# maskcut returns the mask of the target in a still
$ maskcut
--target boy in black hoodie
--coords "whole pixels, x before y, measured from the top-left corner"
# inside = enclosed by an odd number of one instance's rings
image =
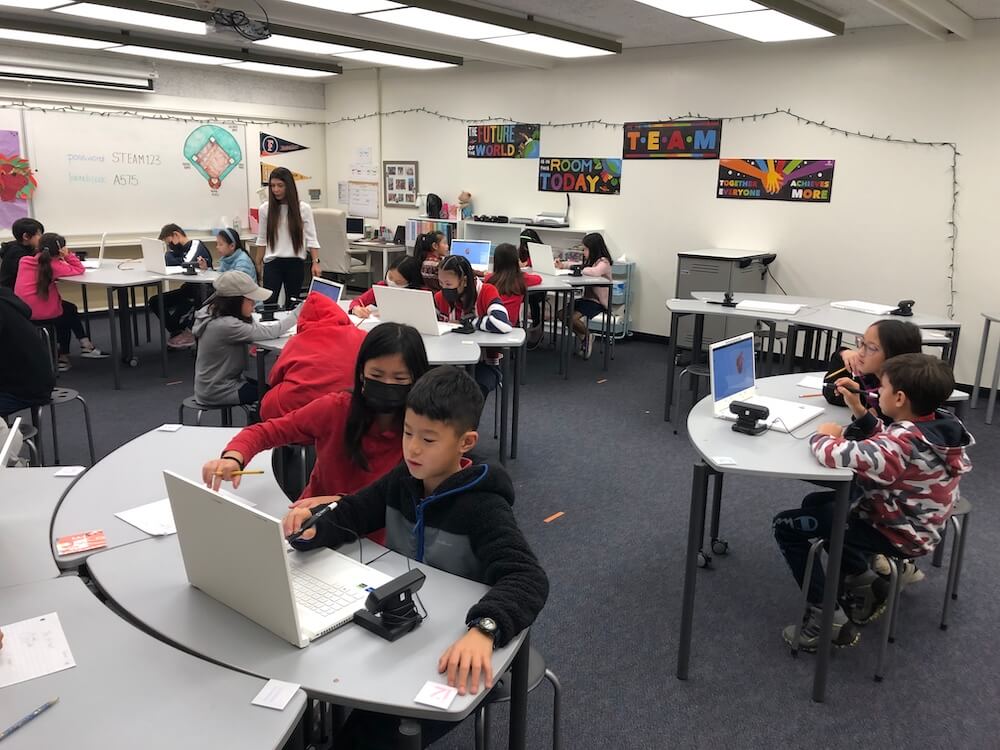
[[[37,254],[44,227],[39,221],[31,218],[22,218],[13,222],[11,229],[14,239],[4,243],[0,248],[0,286],[13,290],[17,276],[20,258]]]
[[[337,498],[336,508],[327,513],[293,545],[298,549],[339,546],[385,526],[387,547],[414,559],[492,587],[466,614],[467,632],[441,655],[437,668],[461,694],[478,692],[481,676],[487,690],[493,686],[491,659],[494,648],[503,646],[533,622],[547,599],[548,580],[519,529],[511,508],[515,494],[509,476],[497,466],[475,465],[464,455],[474,448],[478,439],[477,426],[483,400],[479,387],[466,373],[453,367],[440,367],[424,375],[409,391],[403,431],[403,462],[375,483],[353,495]],[[364,748],[376,748],[395,731],[395,721],[356,711],[345,729],[350,741]],[[284,534],[292,535],[319,508],[294,510],[284,520]],[[439,737],[450,725],[424,723],[424,743]]]

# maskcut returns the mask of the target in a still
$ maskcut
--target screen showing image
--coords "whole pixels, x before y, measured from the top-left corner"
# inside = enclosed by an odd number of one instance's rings
[[[346,230],[348,234],[364,235],[364,219],[359,217],[346,217]]]
[[[484,266],[489,264],[491,251],[491,243],[487,241],[453,240],[451,244],[451,255],[460,255],[467,258],[471,264]]]
[[[740,339],[728,345],[716,348],[711,353],[710,369],[713,380],[713,391],[715,400],[719,401],[752,387],[754,383],[754,349],[752,336]]]
[[[335,302],[339,301],[343,290],[343,286],[337,283],[328,281],[318,277],[313,279],[310,285],[309,293],[319,293],[329,298]]]

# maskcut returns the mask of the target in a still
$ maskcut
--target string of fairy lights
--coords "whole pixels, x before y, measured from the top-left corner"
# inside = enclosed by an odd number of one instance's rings
[[[0,102],[0,109],[50,113],[86,114],[97,117],[119,117],[198,124],[208,123],[222,125],[271,126],[278,125],[291,128],[313,126],[333,127],[381,118],[412,116],[426,116],[463,125],[517,123],[525,121],[502,115],[490,115],[471,118],[453,115],[423,107],[402,108],[383,112],[370,112],[327,120],[306,121],[275,118],[251,118],[225,115],[201,116],[179,113],[157,112],[123,108],[32,103],[21,101]],[[708,119],[730,122],[755,122],[775,118],[791,118],[800,124],[825,130],[833,134],[902,146],[913,146],[950,151],[951,198],[950,215],[948,221],[947,278],[949,286],[948,317],[953,319],[956,296],[955,277],[958,237],[959,159],[961,155],[955,142],[900,137],[844,128],[801,115],[787,108],[727,116],[705,115],[691,112],[646,120],[664,122],[677,120]],[[596,118],[582,120],[540,122],[541,126],[548,128],[587,128],[623,129],[625,123]]]

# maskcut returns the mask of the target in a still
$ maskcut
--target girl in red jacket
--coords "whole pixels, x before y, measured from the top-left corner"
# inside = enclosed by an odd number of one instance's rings
[[[421,270],[421,264],[415,257],[403,255],[392,262],[386,275],[386,280],[382,282],[377,282],[376,286],[387,286],[399,288],[424,289],[424,282]],[[357,317],[366,318],[376,311],[376,303],[373,287],[350,302],[349,312]]]
[[[239,487],[240,477],[232,472],[244,469],[256,454],[264,450],[290,444],[315,444],[316,461],[308,484],[294,507],[310,507],[331,502],[333,496],[353,493],[380,478],[402,460],[402,424],[406,398],[411,387],[429,368],[425,350],[419,333],[412,327],[395,323],[383,323],[369,333],[360,347],[355,368],[353,392],[331,393],[281,417],[247,427],[229,442],[219,459],[208,461],[203,467],[203,481],[217,490],[224,479]]]
[[[495,248],[493,259],[493,272],[486,275],[485,280],[496,288],[507,310],[509,318],[516,326],[521,316],[521,310],[527,287],[535,286],[541,283],[542,279],[539,275],[522,271],[519,261],[517,248],[509,243],[502,243]]]

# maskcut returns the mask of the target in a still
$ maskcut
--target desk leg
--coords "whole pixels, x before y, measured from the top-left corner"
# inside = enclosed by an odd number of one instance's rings
[[[501,464],[506,466],[508,441],[508,408],[511,396],[509,391],[515,386],[511,381],[511,370],[510,366],[511,348],[502,353],[501,364],[501,380],[502,386],[499,393],[500,401],[500,419],[499,456]]]
[[[119,317],[119,331],[123,361],[130,365],[136,358],[134,347],[134,343],[131,336],[131,314],[128,290],[126,287],[116,288]]]
[[[702,354],[704,321],[705,317],[704,314],[696,314],[693,329],[691,364],[695,364],[699,363]]]
[[[575,290],[572,290],[567,293],[567,303],[564,307],[563,333],[564,353],[564,379],[569,380],[569,371],[572,354],[572,346],[575,339],[575,334],[572,328],[572,322],[574,309],[575,295]]]
[[[526,291],[521,308],[521,327],[527,333],[529,330],[529,314],[528,291]],[[526,363],[527,341],[523,348],[524,354],[519,364],[520,375],[519,376],[521,384],[526,381]],[[541,310],[542,308],[542,316],[544,319],[544,301]],[[539,323],[544,331],[544,320]]]
[[[776,323],[772,321],[764,321],[769,328],[767,352],[767,358],[765,371],[768,377],[773,374],[772,370],[773,366],[774,351],[776,332]]]
[[[799,330],[797,325],[789,325],[787,333],[786,344],[786,348],[784,360],[784,373],[789,374],[793,372],[794,366],[794,361],[797,348],[797,342]]]
[[[265,394],[266,384],[266,363],[267,351],[258,346],[256,349],[256,357],[258,384],[258,405],[260,405]]]
[[[422,736],[421,727],[418,721],[407,719],[401,719],[399,723],[396,746],[400,750],[422,750]]]
[[[164,298],[166,291],[166,283],[161,281],[158,285],[158,293],[157,297],[158,301],[161,354],[161,366],[163,378],[167,377],[168,358],[167,343],[167,334],[165,326],[165,319]]]
[[[828,550],[828,559],[819,645],[817,652],[817,656],[812,697],[815,702],[824,702],[829,664],[831,655],[834,611],[837,604],[837,594],[846,527],[850,503],[850,489],[852,482],[844,481],[837,484],[831,534]]]
[[[526,734],[529,662],[530,648],[530,629],[526,634],[512,665],[511,676],[511,690],[508,750],[526,750]]]
[[[685,563],[685,575],[682,600],[682,612],[680,636],[678,651],[676,677],[681,680],[687,680],[688,676],[693,625],[697,562],[697,558],[701,545],[701,530],[703,529],[708,486],[709,468],[700,462],[694,465],[689,517],[688,538]]]
[[[991,322],[989,318],[985,318],[984,324],[973,389],[970,406],[974,409],[978,407],[978,403],[981,379],[988,345],[988,341]]]
[[[116,333],[116,320],[113,289],[109,287],[106,289],[109,321],[109,336],[111,340],[113,375],[113,383],[116,390],[121,389],[120,378],[119,339]]]
[[[611,332],[612,328],[611,321],[611,305],[613,285],[608,285],[608,306],[605,312],[604,319],[604,355],[603,370],[608,372],[609,364],[609,359],[611,343]]]
[[[998,348],[997,356],[994,367],[994,371],[991,386],[991,391],[988,399],[985,420],[986,425],[992,424],[995,406],[996,406],[998,385],[1000,385],[1000,348]]]
[[[87,288],[87,284],[81,284],[80,287],[82,297],[83,309],[83,325],[84,325],[87,338],[92,339],[89,314],[89,309]]]
[[[670,422],[670,413],[672,402],[675,380],[677,340],[679,323],[682,316],[672,312],[671,315],[667,354],[666,391],[665,395],[664,416],[664,421]]]
[[[523,359],[525,355],[527,345],[525,341],[525,344],[513,350],[513,372],[511,430],[510,447],[510,459],[516,459],[517,455],[517,448],[519,420],[520,372],[523,366]]]
[[[957,357],[959,337],[960,335],[960,328],[954,328],[951,332],[951,344],[948,359],[949,364],[954,368],[955,362]]]

